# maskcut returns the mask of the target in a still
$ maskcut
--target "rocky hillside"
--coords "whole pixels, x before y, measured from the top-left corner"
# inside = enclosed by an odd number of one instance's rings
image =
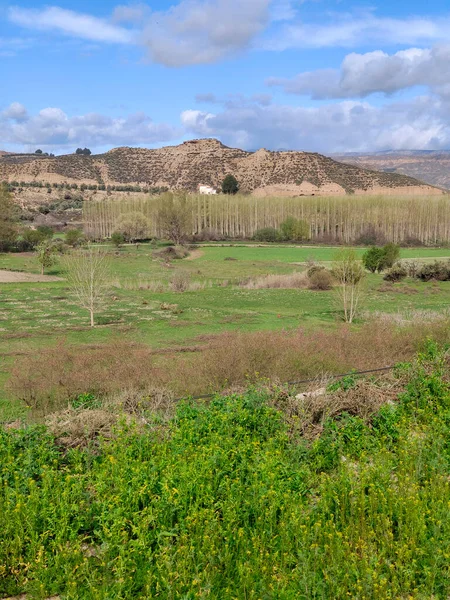
[[[450,151],[392,151],[388,152],[384,152],[364,154],[349,154],[335,155],[334,159],[368,169],[375,169],[389,173],[395,173],[407,175],[418,179],[432,185],[450,189]]]
[[[408,176],[364,169],[357,166],[342,163],[316,153],[298,152],[272,152],[262,149],[252,153],[227,147],[215,139],[191,140],[178,146],[157,149],[117,148],[104,154],[91,156],[69,155],[53,157],[12,154],[0,156],[0,180],[24,182],[39,181],[46,183],[72,183],[99,184],[108,186],[128,184],[154,186],[166,186],[172,189],[196,190],[200,183],[218,188],[227,173],[233,173],[240,183],[242,191],[262,196],[273,195],[295,196],[312,194],[337,195],[348,193],[442,193],[437,189],[426,185]]]

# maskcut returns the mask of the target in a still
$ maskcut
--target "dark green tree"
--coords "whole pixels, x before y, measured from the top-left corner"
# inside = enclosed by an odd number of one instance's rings
[[[228,174],[224,179],[222,183],[222,193],[224,194],[228,194],[232,195],[236,194],[239,190],[239,184],[236,178],[231,174]]]
[[[19,217],[17,208],[14,204],[12,196],[9,192],[7,184],[0,184],[0,251],[9,251],[17,239],[18,233],[17,222]]]

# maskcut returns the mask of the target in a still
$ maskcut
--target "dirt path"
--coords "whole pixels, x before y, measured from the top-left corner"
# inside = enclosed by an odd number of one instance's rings
[[[44,282],[49,282],[62,281],[62,279],[54,276],[40,275],[29,273],[4,270],[0,270],[0,283],[11,283]]]
[[[204,251],[203,251],[199,249],[194,249],[196,250],[191,250],[189,256],[184,260],[195,260],[199,258],[204,255]]]

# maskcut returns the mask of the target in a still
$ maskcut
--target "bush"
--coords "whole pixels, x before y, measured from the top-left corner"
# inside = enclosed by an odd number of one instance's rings
[[[300,241],[305,240],[310,238],[310,226],[306,221],[297,219],[293,217],[289,217],[284,221],[280,225],[281,236],[283,240],[288,241]]]
[[[191,282],[191,277],[189,273],[184,271],[180,271],[175,273],[171,280],[170,285],[171,289],[175,292],[182,293],[188,290]]]
[[[262,242],[276,242],[280,240],[280,234],[278,230],[272,227],[268,227],[257,230],[254,235],[254,240]]]
[[[45,241],[46,237],[40,231],[32,229],[25,229],[22,234],[22,239],[21,250],[26,251],[35,249],[41,242]]]
[[[316,273],[324,270],[326,268],[322,265],[316,264],[311,264],[313,265],[309,267],[307,271],[307,275],[309,279],[310,278]]]
[[[52,239],[54,235],[54,230],[50,227],[46,225],[41,225],[36,228],[36,229],[44,238],[45,239]]]
[[[382,247],[383,253],[383,259],[382,263],[383,269],[391,268],[394,264],[399,258],[400,254],[400,250],[399,246],[393,243],[388,243]]]
[[[168,246],[156,252],[154,252],[154,256],[161,259],[166,260],[180,260],[189,256],[189,252],[186,247],[179,245],[181,246]]]
[[[393,266],[395,262],[399,257],[400,250],[398,246],[392,243],[389,243],[382,247],[378,247],[374,246],[368,249],[364,254],[362,258],[363,264],[366,269],[373,273],[380,272]]]
[[[125,243],[125,236],[120,232],[117,231],[112,233],[111,238],[111,242],[117,249]]]
[[[356,238],[354,243],[357,245],[370,246],[378,246],[384,244],[386,241],[385,235],[381,232],[375,229],[374,225],[369,225],[360,235],[358,238]]]
[[[71,229],[66,232],[66,235],[65,240],[68,245],[74,247],[80,246],[84,244],[85,243],[85,239],[84,235],[82,231],[78,229]]]
[[[401,263],[397,263],[390,268],[384,276],[384,280],[392,282],[398,282],[402,280],[407,277],[408,273],[405,267]]]
[[[416,276],[419,279],[426,282],[432,280],[442,281],[446,281],[450,280],[450,263],[446,263],[439,261],[435,261],[434,263],[424,264],[417,273]]]
[[[323,291],[332,289],[334,283],[334,279],[332,273],[325,269],[324,269],[314,271],[309,278],[309,288],[313,290],[319,290]]]

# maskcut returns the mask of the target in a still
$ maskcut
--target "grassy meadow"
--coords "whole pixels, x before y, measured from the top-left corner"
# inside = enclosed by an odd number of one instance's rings
[[[0,351],[2,359],[0,378],[0,403],[3,419],[9,418],[17,409],[4,387],[16,362],[41,355],[43,350],[54,348],[58,343],[88,349],[97,345],[136,344],[183,357],[183,363],[189,361],[190,349],[201,347],[216,336],[234,332],[245,333],[270,331],[291,332],[300,328],[311,333],[319,330],[332,331],[339,327],[340,311],[334,292],[305,289],[248,289],[240,284],[271,274],[284,275],[304,271],[311,260],[328,265],[336,254],[337,248],[308,246],[206,245],[197,247],[187,259],[171,261],[168,265],[154,256],[155,249],[146,243],[138,246],[126,246],[119,250],[104,246],[109,253],[112,285],[106,308],[97,317],[97,328],[89,328],[88,314],[75,304],[58,265],[49,269],[48,274],[61,276],[63,280],[46,283],[7,283],[1,285],[0,302]],[[450,282],[423,283],[410,279],[394,285],[386,285],[381,275],[367,274],[361,316],[353,326],[356,330],[375,314],[402,314],[406,320],[415,321],[417,312],[429,315],[444,313],[450,303]],[[40,273],[36,258],[32,253],[0,255],[0,269]],[[401,259],[428,261],[450,257],[450,249],[444,248],[401,249]],[[181,293],[171,290],[171,281],[181,276],[188,282],[188,290]],[[189,393],[193,388],[176,386],[177,391]],[[337,369],[356,364],[336,364]],[[359,248],[355,251],[361,256],[365,249]],[[200,382],[195,388],[196,392],[202,391]],[[258,371],[257,365],[248,367]]]
[[[450,282],[423,282],[409,278],[391,285],[379,274],[367,274],[361,313],[352,325],[343,324],[335,290],[265,287],[266,280],[301,281],[311,263],[332,264],[337,247],[204,244],[191,248],[188,258],[168,261],[154,255],[166,247],[143,244],[116,249],[103,244],[109,258],[111,284],[106,305],[91,329],[87,312],[77,307],[59,263],[46,271],[59,281],[0,284],[0,564],[0,598],[25,597],[29,600],[123,600],[146,599],[281,600],[347,598],[362,600],[449,598],[450,592],[449,450],[450,374],[448,369]],[[34,253],[0,254],[0,270],[39,274],[40,269]],[[448,248],[401,249],[402,260],[426,262],[450,258]],[[332,380],[330,375],[397,364],[388,374]],[[312,377],[317,379],[309,386],[291,387],[283,382]],[[321,387],[321,394],[298,399],[296,393]],[[213,399],[193,400],[189,396],[211,391]]]

